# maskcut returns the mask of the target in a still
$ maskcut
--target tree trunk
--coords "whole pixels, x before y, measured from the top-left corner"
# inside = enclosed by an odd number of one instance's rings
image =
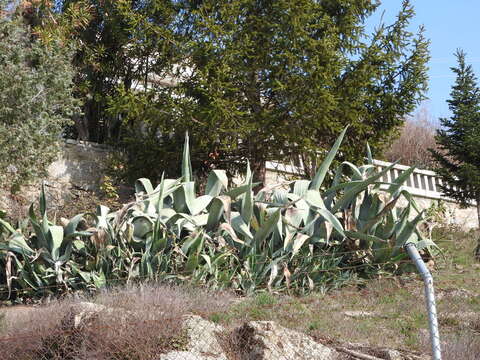
[[[266,184],[266,161],[263,159],[259,159],[257,158],[252,160],[252,168],[253,182],[259,182],[260,184],[255,187],[254,188],[254,192],[255,194],[259,192]]]
[[[480,261],[480,235],[477,239],[477,245],[475,251],[474,256],[476,259],[476,260]],[[480,197],[478,197],[476,201],[477,203],[477,212],[478,224],[480,230]]]

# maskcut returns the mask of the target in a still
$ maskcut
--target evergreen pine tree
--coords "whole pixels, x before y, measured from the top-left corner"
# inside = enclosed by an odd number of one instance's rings
[[[467,65],[465,61],[466,54],[461,50],[457,50],[456,55],[458,66],[450,68],[456,75],[456,80],[452,88],[448,102],[452,114],[451,118],[440,118],[441,127],[437,132],[436,140],[439,146],[439,150],[432,153],[439,166],[437,172],[445,183],[440,187],[445,195],[458,201],[463,206],[467,206],[476,200],[478,220],[480,225],[480,153],[479,149],[480,143],[480,90],[477,84],[477,80],[471,65]],[[480,256],[480,246],[476,251],[477,256]]]
[[[153,137],[148,143],[158,143],[163,148],[178,148],[178,141],[188,129],[195,149],[192,160],[205,168],[220,167],[234,172],[244,168],[246,159],[250,161],[256,182],[264,183],[267,161],[287,162],[301,157],[313,174],[317,163],[345,126],[350,126],[340,154],[354,162],[363,158],[365,144],[367,140],[374,151],[379,151],[388,143],[405,116],[412,111],[423,97],[427,79],[428,41],[424,38],[422,28],[416,35],[409,31],[409,23],[414,15],[411,3],[404,1],[397,18],[391,25],[380,24],[371,35],[365,28],[366,21],[377,9],[379,2],[371,0],[326,1],[310,0],[207,0],[199,1],[183,0],[174,2],[180,10],[175,25],[181,64],[192,70],[178,75],[179,83],[171,92],[169,101],[165,89],[153,88],[154,95],[145,102],[145,94],[134,93],[130,96],[116,96],[112,107],[121,111],[127,122],[146,124]],[[158,159],[175,159],[175,156],[155,156],[148,169],[165,169],[158,165]],[[159,140],[158,133],[177,135]],[[145,149],[143,138],[138,143]],[[138,154],[135,158],[146,158]]]

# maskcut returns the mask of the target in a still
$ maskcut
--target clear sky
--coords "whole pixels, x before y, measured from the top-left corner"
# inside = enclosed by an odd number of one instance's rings
[[[429,63],[429,90],[428,95],[429,99],[424,105],[434,118],[449,116],[449,110],[446,101],[449,97],[451,86],[455,79],[450,67],[456,65],[454,53],[457,48],[463,49],[467,54],[467,63],[471,63],[478,78],[480,74],[480,0],[411,0],[415,10],[416,15],[412,23],[412,30],[423,24],[426,31],[425,35],[431,41],[430,48],[431,59]],[[371,20],[378,23],[380,13],[384,11],[384,19],[387,24],[391,23],[401,6],[402,0],[382,0],[382,4],[377,13]]]

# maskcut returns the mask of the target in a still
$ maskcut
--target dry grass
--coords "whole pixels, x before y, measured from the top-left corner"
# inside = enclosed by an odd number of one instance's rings
[[[30,307],[17,307],[4,310],[4,327],[0,335],[0,342],[2,350],[2,359],[32,360],[37,359],[115,359],[148,360],[157,358],[160,353],[182,348],[185,344],[185,338],[182,328],[182,318],[188,314],[199,314],[208,317],[212,310],[226,310],[234,297],[224,293],[213,293],[206,290],[164,286],[143,285],[118,288],[103,292],[91,299],[65,299],[34,308]],[[71,306],[81,301],[88,301],[103,305],[115,310],[102,312],[86,328],[76,329],[62,327],[62,321]]]
[[[401,277],[379,279],[347,287],[324,294],[319,293],[301,297],[263,293],[247,298],[237,298],[232,295],[194,288],[146,285],[135,285],[104,291],[89,299],[68,299],[52,302],[36,308],[26,307],[7,308],[0,317],[0,345],[2,349],[2,359],[68,359],[75,355],[75,359],[155,359],[160,353],[185,346],[185,337],[181,325],[183,315],[196,314],[227,327],[226,338],[232,329],[249,320],[273,320],[283,326],[307,333],[323,343],[337,344],[346,342],[367,343],[372,346],[402,349],[424,353],[430,353],[427,318],[425,309],[422,283],[417,274],[407,274]],[[434,275],[444,359],[476,359],[480,353],[480,267],[472,258],[478,232],[462,232],[455,229],[440,229],[433,234],[445,250],[445,260],[438,258]],[[67,310],[73,303],[86,300],[104,305],[117,311],[101,314],[89,328],[73,334],[64,331],[59,325]],[[363,311],[365,316],[345,313],[349,311]]]

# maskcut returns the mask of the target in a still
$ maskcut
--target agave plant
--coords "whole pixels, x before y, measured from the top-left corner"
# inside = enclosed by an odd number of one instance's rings
[[[20,229],[15,229],[3,220],[1,224],[8,235],[0,244],[0,250],[3,255],[5,270],[5,284],[10,295],[13,288],[18,294],[30,294],[27,296],[40,296],[70,289],[85,288],[91,285],[97,287],[101,285],[96,276],[92,276],[88,282],[81,275],[86,272],[79,270],[84,267],[75,263],[71,257],[75,247],[84,241],[80,239],[92,235],[87,232],[78,230],[78,226],[83,219],[83,214],[77,215],[63,226],[56,225],[47,218],[47,206],[44,187],[42,186],[39,201],[39,218],[35,213],[33,204],[30,206],[28,219],[33,233],[25,233]]]
[[[36,217],[31,207],[29,219],[34,232],[30,238],[0,222],[2,232],[9,231],[8,240],[0,243],[3,259],[15,259],[15,283],[22,287],[38,288],[51,284],[62,284],[66,290],[78,288],[80,284],[99,287],[106,283],[139,279],[168,279],[193,281],[215,287],[233,287],[243,292],[254,291],[258,289],[303,291],[317,288],[336,278],[340,280],[355,268],[359,272],[392,269],[405,255],[401,249],[406,242],[414,242],[428,251],[435,245],[417,229],[423,217],[411,195],[401,187],[414,168],[410,169],[389,184],[381,180],[393,165],[380,172],[376,170],[368,147],[368,163],[359,167],[347,162],[340,164],[332,173],[330,167],[345,135],[346,128],[334,144],[312,180],[298,180],[265,187],[255,194],[252,174],[248,165],[242,184],[232,187],[224,170],[213,170],[208,177],[204,192],[200,195],[192,174],[187,134],[183,151],[182,176],[178,179],[162,179],[155,188],[148,179],[139,179],[135,184],[137,199],[114,213],[100,205],[95,214],[79,214],[63,227],[56,226],[47,219],[44,191],[40,198],[40,219]],[[78,230],[79,223],[93,218],[93,227],[87,232]],[[333,175],[332,183],[326,187],[325,180],[330,171]],[[407,205],[402,208],[396,206],[402,197]],[[10,277],[9,287],[14,276],[10,269]]]
[[[413,169],[408,170],[392,183],[384,183],[381,179],[394,165],[377,173],[370,156],[367,164],[359,167],[347,162],[340,165],[334,173],[333,185],[324,189],[324,181],[344,136],[343,131],[312,180],[299,180],[288,183],[289,189],[281,184],[265,188],[254,194],[251,172],[248,165],[243,184],[231,189],[225,171],[215,170],[210,173],[203,195],[197,196],[189,158],[188,135],[185,142],[182,165],[182,177],[178,179],[163,179],[155,189],[148,179],[139,179],[136,183],[136,202],[128,205],[112,218],[110,227],[118,230],[113,236],[117,245],[131,250],[129,263],[124,266],[128,279],[136,276],[153,278],[158,275],[189,279],[220,286],[235,286],[244,291],[260,288],[313,287],[325,277],[319,276],[319,270],[346,265],[350,266],[359,262],[381,265],[393,264],[405,255],[401,250],[406,241],[420,242],[420,246],[429,247],[435,244],[423,238],[417,226],[422,220],[422,215],[409,193],[401,186]],[[407,207],[400,209],[395,206],[402,196],[407,200]],[[350,251],[350,256],[335,257],[335,252]],[[411,214],[418,213],[412,221]]]

